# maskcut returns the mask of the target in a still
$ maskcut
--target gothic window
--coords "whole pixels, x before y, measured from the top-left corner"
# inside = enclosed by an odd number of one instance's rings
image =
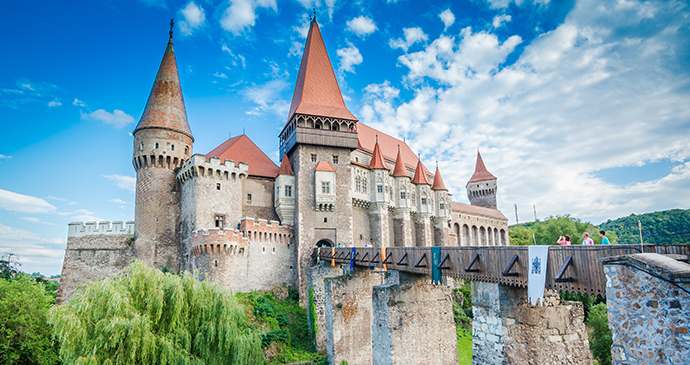
[[[336,155],[334,156],[333,157],[333,162],[334,164],[338,164],[339,158],[340,157]]]
[[[330,182],[322,182],[322,193],[325,194],[330,194]]]
[[[311,154],[311,162],[316,162],[317,160],[317,155],[315,154]]]
[[[445,208],[445,204],[441,203],[440,206],[440,210],[444,210]]]
[[[290,185],[286,185],[285,188],[285,196],[287,197],[291,197],[292,195],[292,186]]]
[[[427,205],[427,198],[421,198],[421,204],[423,205]]]
[[[368,182],[367,178],[364,178],[363,181],[362,185],[363,187],[363,192],[366,192],[368,189]]]
[[[215,227],[220,228],[218,229],[223,229],[224,225],[223,226],[224,220],[224,216],[222,215],[216,215],[215,218]]]
[[[357,176],[355,180],[355,190],[356,192],[360,192],[361,190],[362,180],[361,182],[361,177]]]
[[[173,145],[171,145],[171,150],[174,151],[175,150],[175,146]]]
[[[377,185],[377,192],[379,193],[383,193],[383,185]]]
[[[405,192],[401,192],[400,194],[400,198],[401,200],[405,200],[406,198],[406,194]]]

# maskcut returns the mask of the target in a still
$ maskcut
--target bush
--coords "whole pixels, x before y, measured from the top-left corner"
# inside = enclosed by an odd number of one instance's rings
[[[0,364],[55,364],[58,359],[58,350],[57,345],[51,338],[50,329],[46,321],[46,316],[50,306],[54,304],[54,299],[46,290],[45,286],[35,281],[28,275],[15,273],[13,280],[0,279]]]
[[[66,304],[51,309],[48,317],[61,344],[60,355],[65,364],[254,364],[264,363],[261,333],[249,327],[243,306],[234,298],[215,285],[195,280],[189,272],[179,275],[166,274],[137,261],[126,269],[123,276],[89,283]]]
[[[608,326],[607,312],[605,303],[600,303],[591,307],[587,324],[592,327],[592,331],[589,343],[594,358],[597,359],[600,365],[611,365],[611,357],[612,333]]]

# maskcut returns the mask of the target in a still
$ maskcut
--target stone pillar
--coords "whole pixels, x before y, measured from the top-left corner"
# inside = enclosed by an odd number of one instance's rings
[[[587,334],[583,321],[584,315],[582,304],[578,302],[560,302],[557,292],[547,291],[544,298],[544,305],[531,306],[528,301],[526,288],[511,287],[493,283],[472,282],[473,316],[473,364],[480,365],[489,364],[493,365],[506,364],[572,364],[591,365],[592,361]]]
[[[327,277],[335,277],[343,275],[343,270],[339,264],[335,266],[330,266],[330,262],[323,261],[309,268],[308,280],[309,290],[309,306],[307,311],[307,315],[310,333],[315,339],[317,351],[326,351],[326,326],[325,297],[325,290],[324,279]],[[315,323],[317,328],[312,328],[312,313],[311,309],[313,305],[316,316]],[[316,331],[316,336],[313,335]]]
[[[643,253],[602,259],[607,280],[606,296],[609,326],[613,333],[612,356],[612,363],[617,365],[654,364],[687,364],[690,358],[690,335],[688,331],[690,319],[690,265],[668,256],[654,253]]]
[[[416,241],[416,247],[430,247],[432,242],[431,238],[432,234],[431,230],[430,217],[428,213],[416,213],[414,219],[415,223]]]
[[[326,339],[326,347],[330,364],[339,364],[343,361],[353,364],[372,364],[372,287],[384,283],[385,272],[379,269],[373,270],[357,267],[352,270],[346,267],[346,275],[334,277],[328,277],[324,279],[324,297],[325,327],[323,328]]]
[[[447,223],[449,219],[443,218],[435,217],[432,218],[433,224],[434,237],[433,244],[435,246],[449,246],[449,229]]]
[[[430,277],[399,272],[398,282],[392,281],[386,284],[374,287],[372,292],[373,326],[372,340],[373,344],[373,365],[410,364],[436,364],[441,365],[458,364],[456,329],[454,323],[451,293],[449,287],[431,285]]]
[[[414,246],[414,242],[412,239],[412,230],[410,214],[410,208],[398,208],[394,210],[393,225],[394,223],[394,236],[393,241],[391,246],[400,247],[410,247]]]
[[[389,228],[388,203],[371,203],[369,212],[370,226],[370,234],[373,247],[389,247]]]

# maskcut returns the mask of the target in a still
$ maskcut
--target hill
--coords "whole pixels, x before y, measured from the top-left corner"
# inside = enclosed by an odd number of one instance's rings
[[[603,230],[615,232],[619,244],[640,244],[638,222],[639,220],[642,225],[642,234],[644,243],[664,245],[662,244],[690,244],[690,209],[675,209],[671,210],[661,211],[638,215],[632,214],[630,216],[608,221],[600,225]]]

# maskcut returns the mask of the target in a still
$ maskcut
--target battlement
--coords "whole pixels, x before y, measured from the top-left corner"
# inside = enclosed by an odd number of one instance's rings
[[[124,222],[120,221],[113,222],[104,221],[100,222],[73,222],[68,224],[68,238],[73,237],[80,237],[92,235],[134,235],[134,228],[135,222],[131,221]]]
[[[211,157],[207,159],[205,155],[201,154],[194,154],[191,158],[184,162],[177,172],[177,179],[180,184],[195,177],[204,177],[213,178],[219,180],[237,180],[244,181],[248,174],[249,165],[243,162],[237,162],[227,159],[221,162],[220,158],[216,157]]]
[[[228,230],[216,228],[211,228],[206,230],[200,229],[196,231],[192,237],[192,250],[194,255],[219,253],[228,254],[242,253],[245,247],[249,244],[254,242],[258,243],[289,244],[293,243],[294,238],[292,228],[286,225],[280,225],[278,221],[268,221],[263,219],[243,218],[240,223],[240,230]]]

